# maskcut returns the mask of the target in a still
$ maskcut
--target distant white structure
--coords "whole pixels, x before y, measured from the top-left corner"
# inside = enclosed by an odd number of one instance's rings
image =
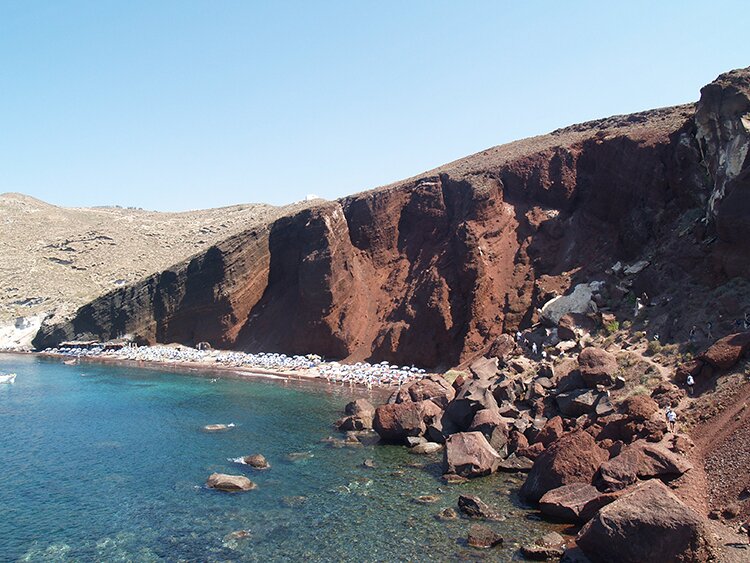
[[[315,194],[309,194],[305,196],[304,201],[312,201],[316,199],[321,199],[320,196],[319,196]]]

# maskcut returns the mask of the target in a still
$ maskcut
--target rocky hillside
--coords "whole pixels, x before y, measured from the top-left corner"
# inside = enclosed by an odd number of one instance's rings
[[[640,263],[626,285],[599,297],[592,307],[618,308],[645,291],[652,300],[667,300],[672,306],[649,329],[661,331],[662,342],[686,339],[691,325],[710,315],[717,325],[731,322],[748,293],[742,281],[750,275],[748,256],[748,144],[750,136],[750,68],[726,73],[702,90],[699,103],[614,117],[565,128],[549,134],[496,147],[400,183],[310,207],[263,224],[254,224],[171,268],[113,291],[82,307],[69,322],[44,324],[34,344],[42,348],[73,337],[111,338],[126,332],[145,342],[209,342],[217,347],[319,354],[348,360],[367,359],[450,367],[487,353],[501,334],[534,324],[544,303],[580,284],[599,281],[616,262]]]
[[[68,318],[81,306],[111,291],[134,283],[196,253],[204,252],[213,244],[253,224],[264,224],[295,208],[276,208],[265,205],[240,205],[226,208],[180,213],[162,213],[116,207],[83,209],[60,208],[21,194],[0,194],[0,220],[3,226],[3,235],[0,239],[0,347],[14,345],[14,340],[33,330],[44,317],[50,317],[50,322],[59,322]]]

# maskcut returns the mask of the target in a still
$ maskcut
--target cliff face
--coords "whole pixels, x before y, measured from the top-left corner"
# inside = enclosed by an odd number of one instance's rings
[[[488,150],[395,185],[314,206],[226,240],[186,262],[129,287],[117,290],[83,307],[70,322],[43,328],[34,344],[41,347],[88,333],[104,339],[128,332],[145,341],[195,343],[205,340],[218,347],[297,353],[313,352],[336,358],[382,360],[433,366],[453,366],[484,352],[501,333],[536,320],[536,307],[579,281],[589,281],[619,259],[631,260],[648,255],[657,261],[664,241],[671,238],[688,209],[707,209],[721,239],[725,258],[750,238],[737,239],[737,229],[750,229],[743,207],[747,191],[747,122],[739,93],[731,104],[715,102],[739,82],[747,86],[748,69],[705,88],[696,114],[694,106],[682,106],[595,121]],[[690,268],[715,256],[677,248],[678,258],[663,256],[663,261],[684,263]],[[713,282],[732,273],[721,266],[709,276]],[[685,270],[671,269],[669,275],[682,276]]]

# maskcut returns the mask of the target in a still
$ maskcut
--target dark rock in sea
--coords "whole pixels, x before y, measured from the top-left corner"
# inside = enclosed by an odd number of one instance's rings
[[[363,467],[370,468],[376,468],[377,466],[375,461],[371,459],[365,459],[363,462]]]
[[[455,520],[458,518],[458,514],[456,510],[449,507],[444,509],[435,515],[435,518],[442,521],[446,521]]]
[[[458,498],[458,510],[470,518],[500,521],[505,520],[505,517],[497,511],[489,506],[477,496],[469,495],[460,495]]]
[[[521,548],[521,552],[527,559],[544,561],[550,559],[556,560],[563,556],[565,549],[565,540],[561,535],[555,532],[551,532],[539,538],[534,543],[524,544]]]
[[[281,499],[282,505],[288,508],[297,508],[303,505],[308,501],[308,497],[304,496],[286,496]]]
[[[422,504],[433,504],[439,501],[440,497],[437,495],[423,495],[414,498],[415,502]]]
[[[442,416],[442,411],[432,400],[422,400],[424,401],[388,404],[377,407],[373,423],[374,429],[385,442],[404,443],[407,437],[417,437],[423,435],[428,425],[432,424]]]
[[[467,542],[469,546],[482,549],[494,547],[503,543],[503,539],[501,535],[495,532],[491,529],[485,526],[478,524],[473,524],[468,531]]]

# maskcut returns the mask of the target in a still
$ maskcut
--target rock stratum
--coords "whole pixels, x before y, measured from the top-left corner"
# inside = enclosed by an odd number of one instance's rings
[[[214,347],[292,353],[314,353],[345,360],[384,360],[434,367],[459,365],[484,354],[505,333],[538,321],[541,307],[552,298],[591,281],[616,262],[646,260],[651,266],[635,279],[634,289],[653,296],[668,293],[679,283],[710,290],[732,278],[750,276],[750,171],[750,68],[725,73],[703,89],[698,103],[592,121],[484,151],[402,182],[329,202],[317,203],[269,221],[257,221],[172,266],[111,291],[80,307],[69,319],[44,323],[33,344],[40,349],[74,338],[110,339],[126,333],[143,342],[211,343]],[[676,308],[691,296],[673,293]]]

